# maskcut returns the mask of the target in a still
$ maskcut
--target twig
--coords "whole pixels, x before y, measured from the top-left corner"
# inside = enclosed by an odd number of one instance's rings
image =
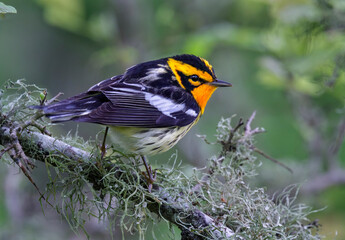
[[[35,114],[30,120],[26,121],[22,124],[21,124],[17,127],[18,133],[19,134],[28,127],[31,126],[35,127],[36,128],[42,132],[40,133],[46,134],[50,136],[51,136],[51,133],[47,131],[46,126],[40,125],[42,124],[37,123],[37,120],[43,117],[44,115],[41,111],[37,111]]]
[[[32,178],[30,172],[35,166],[34,164],[25,153],[19,139],[20,139],[21,133],[29,126],[34,126],[39,129],[44,133],[48,133],[43,126],[40,125],[35,121],[44,115],[38,112],[31,119],[20,125],[18,122],[11,122],[5,121],[6,117],[0,113],[0,118],[2,123],[1,130],[4,134],[1,137],[3,138],[0,144],[6,146],[0,153],[0,159],[7,151],[11,158],[18,166],[24,174],[33,185],[40,195],[42,199],[44,199],[49,205],[53,207],[51,203],[47,201]]]
[[[245,128],[245,135],[250,136],[260,133],[261,133],[265,132],[266,131],[262,128],[257,127],[253,129],[251,129],[251,125],[256,115],[256,111],[254,111],[247,122]],[[273,162],[281,166],[287,170],[291,173],[293,173],[292,169],[287,166],[279,161],[268,155],[261,150],[257,148],[254,145],[250,147],[254,150],[252,151],[254,151]]]
[[[261,150],[253,146],[253,151],[254,151],[261,155],[267,159],[281,166],[287,170],[292,174],[293,172],[293,170],[283,163],[279,161],[268,155]]]
[[[11,152],[14,148],[15,152],[15,153],[11,155],[14,161],[17,157],[22,162],[23,162],[27,171],[30,171],[29,166],[33,169],[35,165],[33,163],[25,154],[20,143],[18,137],[20,128],[19,126],[17,127],[11,128],[9,132],[11,133],[9,135],[10,139],[10,143],[13,147],[12,149],[11,147]],[[27,176],[27,173],[26,174]]]
[[[14,146],[9,144],[10,145],[6,145],[5,148],[0,151],[0,160],[4,154],[9,151],[13,148],[14,148]]]
[[[245,135],[249,136],[260,133],[261,133],[266,131],[262,128],[260,128],[258,127],[252,130],[251,127],[251,125],[256,115],[256,111],[254,111],[248,120],[245,127]]]
[[[256,115],[256,111],[254,111],[248,120],[245,127],[245,132],[249,132],[248,133],[251,131],[251,124],[254,119]]]
[[[216,164],[222,164],[224,160],[224,155],[228,152],[237,150],[236,149],[236,141],[234,144],[233,139],[234,137],[236,132],[240,130],[240,129],[244,124],[244,122],[242,118],[240,118],[236,126],[230,130],[229,136],[227,140],[221,142],[222,147],[222,151],[219,155],[217,161],[216,159]],[[253,130],[251,130],[251,126],[252,122],[255,118],[256,112],[254,111],[248,120],[245,127],[245,133],[243,133],[249,137],[249,135],[256,134],[264,131],[264,130],[260,128],[256,128]],[[214,171],[212,167],[210,167],[207,174],[202,177],[199,183],[194,186],[191,191],[191,193],[194,193],[200,191],[200,190],[203,185],[210,177],[210,175],[214,174]]]
[[[51,104],[59,98],[60,96],[64,94],[65,93],[59,92],[57,95],[50,99],[51,100],[46,101],[46,105],[50,105]]]
[[[302,186],[302,191],[307,194],[313,194],[321,192],[326,189],[332,186],[339,185],[344,185],[345,183],[345,171],[341,169],[331,169],[331,170],[323,174],[318,175],[315,177],[309,180],[306,184]]]
[[[47,202],[50,206],[54,208],[54,206],[47,200],[46,199],[32,178],[29,171],[27,170],[26,166],[23,165],[21,160],[15,155],[17,155],[15,150],[12,147],[8,152],[10,156],[18,166],[31,183],[35,188],[38,192],[41,198]]]
[[[343,141],[344,141],[345,133],[345,119],[343,119],[340,123],[338,129],[338,135],[336,139],[335,143],[331,149],[331,151],[333,154],[337,154],[339,151]]]
[[[328,160],[331,167],[335,168],[336,166],[335,162],[336,160],[336,156],[339,151],[344,140],[345,134],[345,118],[343,118],[338,125],[338,126],[336,129],[335,138],[334,142],[330,147],[328,153]]]
[[[229,151],[233,151],[236,150],[236,146],[234,146],[233,139],[235,135],[235,134],[244,124],[243,120],[244,119],[240,118],[237,124],[234,128],[230,129],[229,137],[228,137],[227,141],[223,141],[221,142],[222,146],[222,151],[219,156],[218,158],[222,158],[220,157],[225,153]],[[223,158],[220,160],[217,161],[220,163],[222,163],[224,159]]]
[[[244,125],[243,119],[241,118],[240,118],[238,123],[235,127],[235,128],[230,131],[228,142],[231,142],[234,136],[235,132],[237,132],[240,128],[241,127]]]

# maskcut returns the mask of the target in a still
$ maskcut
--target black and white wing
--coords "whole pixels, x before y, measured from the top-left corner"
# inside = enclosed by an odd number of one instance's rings
[[[200,111],[198,106],[191,96],[180,95],[180,99],[173,99],[151,92],[139,83],[128,83],[120,81],[109,85],[99,90],[109,101],[104,103],[88,114],[80,117],[77,121],[81,121],[90,122],[113,126],[122,126],[145,127],[149,128],[158,127],[181,126],[185,126],[191,123],[197,118]],[[174,91],[173,87],[170,91]],[[179,90],[177,87],[175,91]]]
[[[123,80],[123,76],[121,75],[103,81],[93,86],[86,92],[62,101],[58,103],[46,106],[40,107],[53,122],[74,121],[95,123],[112,126],[141,127],[150,128],[176,126],[185,126],[191,123],[199,116],[200,109],[191,94],[179,93],[180,88],[171,88],[165,89],[164,94],[159,94],[145,87],[140,83],[132,81],[127,82]]]

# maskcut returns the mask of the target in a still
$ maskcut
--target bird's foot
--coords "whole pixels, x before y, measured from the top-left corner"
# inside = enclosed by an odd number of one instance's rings
[[[101,153],[101,159],[103,159],[106,154],[107,150],[107,146],[102,144],[102,145],[99,146]]]
[[[101,155],[101,159],[103,159],[104,155],[105,157],[106,151],[106,139],[109,128],[110,127],[106,127],[103,140],[101,147],[100,145]]]
[[[144,171],[143,174],[144,176],[147,181],[148,187],[148,191],[151,192],[154,181],[155,183],[156,177],[156,170],[152,170],[151,166],[147,164],[146,158],[143,156],[141,156],[142,159],[146,170],[146,174]]]
[[[143,173],[144,176],[147,182],[148,186],[148,191],[151,192],[153,184],[156,180],[156,170],[152,170],[151,166],[148,166],[148,171],[144,172]]]

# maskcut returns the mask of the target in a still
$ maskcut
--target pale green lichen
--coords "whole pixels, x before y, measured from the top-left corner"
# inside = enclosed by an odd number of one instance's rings
[[[273,198],[267,195],[264,189],[251,187],[248,183],[248,178],[254,178],[260,164],[253,153],[254,136],[241,129],[235,131],[232,123],[234,117],[222,119],[218,124],[216,145],[220,145],[221,149],[218,154],[209,158],[207,167],[203,169],[196,169],[187,175],[182,169],[176,153],[171,157],[172,167],[160,167],[157,171],[157,179],[156,183],[170,199],[175,199],[174,206],[183,209],[198,209],[230,229],[234,231],[233,239],[319,239],[322,238],[313,230],[318,228],[308,220],[308,216],[312,211],[310,207],[296,202],[298,187],[287,187],[284,191]],[[108,149],[109,154],[103,159],[99,159],[99,150],[95,141],[85,141],[76,135],[69,135],[63,139],[70,144],[84,150],[92,152],[95,161],[75,161],[63,156],[51,154],[46,161],[46,166],[50,182],[46,186],[45,197],[68,222],[73,230],[77,232],[84,228],[85,223],[91,218],[96,218],[109,226],[110,236],[118,225],[121,230],[124,239],[126,233],[138,233],[141,239],[145,238],[150,225],[159,221],[162,217],[152,213],[148,208],[149,204],[156,201],[164,202],[154,190],[151,194],[141,181],[142,177],[141,161],[138,156],[129,156],[117,151],[113,146]],[[8,115],[10,120],[23,122],[35,112],[27,108],[28,105],[34,105],[38,103],[39,95],[43,90],[33,85],[28,85],[21,81],[5,84],[1,98],[2,113]],[[212,230],[203,227],[196,228],[188,224],[184,225],[185,214],[179,214],[177,221],[182,229],[186,228],[205,239],[212,238]],[[43,120],[39,120],[42,124],[51,125]],[[157,240],[168,236],[156,236]],[[231,145],[229,141],[229,134],[232,134]]]

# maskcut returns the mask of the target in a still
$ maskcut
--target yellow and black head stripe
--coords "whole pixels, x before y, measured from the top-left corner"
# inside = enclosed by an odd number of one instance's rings
[[[181,74],[183,74],[183,76],[191,76],[195,75],[199,77],[201,79],[206,82],[212,82],[215,78],[210,69],[204,64],[203,64],[201,69],[194,66],[185,62],[180,61],[173,58],[169,58],[167,62],[170,68],[174,74],[180,86],[184,89],[186,89],[186,87],[182,80],[182,78]],[[201,84],[196,81],[193,81],[193,79],[189,79],[192,80],[188,82],[194,86],[198,86]]]
[[[218,87],[227,86],[231,86],[231,84],[218,80],[216,78],[213,68],[209,62],[204,59],[195,56],[189,55],[181,55],[169,58],[168,58],[167,62],[170,68],[175,76],[178,83],[183,89],[189,92],[193,95],[194,99],[200,107],[201,113],[203,113],[206,105],[212,94],[216,89]]]
[[[211,75],[214,79],[215,78],[215,74],[213,68],[210,63],[206,60],[202,58],[194,56],[195,55],[181,55],[172,57],[174,59],[178,61],[182,62],[195,68],[202,71],[206,72]]]

